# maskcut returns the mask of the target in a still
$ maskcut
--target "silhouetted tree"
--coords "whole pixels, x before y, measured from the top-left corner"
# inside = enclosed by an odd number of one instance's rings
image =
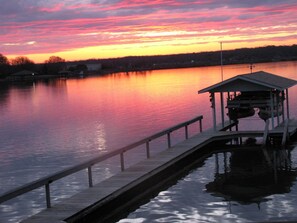
[[[9,65],[9,59],[8,61],[7,57],[0,53],[0,65]]]
[[[44,70],[49,74],[58,74],[58,73],[66,68],[66,63],[65,59],[62,58],[57,56],[52,56],[47,60],[45,62],[45,66]]]
[[[24,56],[19,56],[11,60],[11,65],[15,67],[17,71],[18,70],[34,70],[35,63],[31,60],[28,58]]]
[[[45,63],[65,63],[65,59],[61,59],[63,58],[56,56],[51,56],[47,61],[46,59]]]
[[[9,61],[6,56],[5,56],[2,54],[0,54],[0,78],[2,78],[6,77],[7,73],[8,75],[9,67]]]

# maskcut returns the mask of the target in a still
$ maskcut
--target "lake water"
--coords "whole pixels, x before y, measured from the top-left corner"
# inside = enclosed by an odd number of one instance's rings
[[[297,192],[296,180],[297,174],[297,143],[291,145],[291,149],[284,154],[279,151],[269,151],[269,157],[272,164],[269,165],[265,156],[261,149],[255,150],[244,148],[244,151],[237,148],[231,152],[224,152],[216,153],[196,165],[199,166],[192,170],[185,176],[176,182],[169,188],[159,192],[157,196],[153,198],[123,219],[118,223],[129,223],[133,222],[138,223],[161,222],[197,222],[201,223],[212,222],[234,222],[238,223],[243,222],[296,222],[297,216],[296,210]],[[274,158],[274,152],[276,152],[277,162]]]
[[[203,68],[175,69],[136,73],[107,75],[103,77],[91,77],[79,79],[62,79],[45,82],[10,84],[0,84],[0,91],[0,187],[0,194],[4,192],[83,161],[111,150],[122,147],[156,132],[190,119],[199,115],[203,115],[203,129],[212,127],[212,117],[208,94],[197,95],[198,90],[221,81],[221,72],[220,67],[205,67]],[[0,205],[0,222],[16,222],[25,217],[33,214],[45,207],[43,188]],[[86,173],[79,173],[68,177],[64,180],[53,184],[51,191],[54,203],[87,187]],[[297,62],[281,62],[277,63],[255,64],[254,71],[262,70],[286,77],[297,79]],[[117,158],[96,167],[95,183],[119,171],[119,163]],[[224,66],[224,79],[243,73],[249,73],[249,65]],[[297,117],[297,86],[289,89],[291,113],[291,117]],[[260,129],[264,128],[264,123],[257,116],[241,121],[242,128],[252,122]],[[130,161],[130,165],[144,157],[144,150],[132,152]],[[166,147],[165,140],[159,140],[153,148],[155,154]],[[177,133],[174,138],[175,142],[182,140],[182,134]],[[189,132],[198,133],[194,126]],[[56,188],[63,188],[62,192]]]

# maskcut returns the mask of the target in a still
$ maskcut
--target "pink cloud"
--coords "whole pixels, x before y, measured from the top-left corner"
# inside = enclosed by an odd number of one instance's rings
[[[195,1],[159,0],[155,1],[147,0],[122,0],[100,1],[92,0],[87,4],[74,0],[70,0],[62,2],[56,0],[48,1],[47,5],[38,5],[34,0],[27,0],[32,4],[22,4],[17,0],[5,1],[4,5],[0,10],[0,46],[3,54],[19,54],[44,53],[63,51],[84,47],[105,45],[136,43],[154,43],[173,40],[185,40],[185,45],[189,44],[186,40],[197,39],[196,43],[204,43],[213,39],[230,36],[230,41],[240,41],[240,38],[245,41],[249,38],[254,40],[275,39],[285,42],[286,36],[275,37],[277,33],[288,33],[287,38],[291,39],[296,37],[297,20],[295,15],[297,11],[297,4],[293,1],[271,1],[267,4],[257,1],[239,1],[235,0],[221,1]],[[235,36],[239,40],[234,40]],[[29,42],[34,43],[25,45]]]

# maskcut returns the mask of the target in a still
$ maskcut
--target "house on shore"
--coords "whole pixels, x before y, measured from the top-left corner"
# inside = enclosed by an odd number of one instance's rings
[[[102,64],[100,63],[87,63],[85,64],[87,67],[88,71],[95,72],[96,71],[100,71],[102,68]]]
[[[86,61],[88,62],[71,62],[67,64],[66,70],[71,71],[78,74],[83,73],[94,73],[99,72],[102,68],[102,64],[97,62],[90,62]]]
[[[38,73],[34,71],[28,70],[23,70],[12,74],[7,77],[8,80],[30,80],[34,79],[37,74],[38,76]]]

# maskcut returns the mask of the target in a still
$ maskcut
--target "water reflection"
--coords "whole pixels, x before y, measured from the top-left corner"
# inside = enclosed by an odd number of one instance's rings
[[[204,166],[200,166],[186,174],[186,176],[176,182],[170,187],[161,192],[147,203],[143,205],[123,219],[119,221],[120,223],[129,222],[244,222],[275,221],[296,220],[295,204],[297,193],[295,185],[297,175],[296,168],[296,145],[286,150],[274,149],[265,150],[261,147],[256,145],[245,145],[241,147],[234,146],[231,150],[221,146],[217,149],[224,152],[219,152],[212,155],[202,162]]]
[[[289,193],[296,179],[297,171],[291,167],[291,159],[290,150],[279,149],[277,150],[267,150],[261,147],[254,149],[241,149],[238,151],[233,151],[229,154],[223,153],[224,159],[223,163],[224,167],[222,173],[220,171],[218,154],[216,154],[216,171],[214,180],[206,185],[207,192],[211,193],[213,195],[222,197],[226,200],[236,201],[243,204],[256,203],[260,203],[267,200],[266,197],[273,194],[278,194]]]

